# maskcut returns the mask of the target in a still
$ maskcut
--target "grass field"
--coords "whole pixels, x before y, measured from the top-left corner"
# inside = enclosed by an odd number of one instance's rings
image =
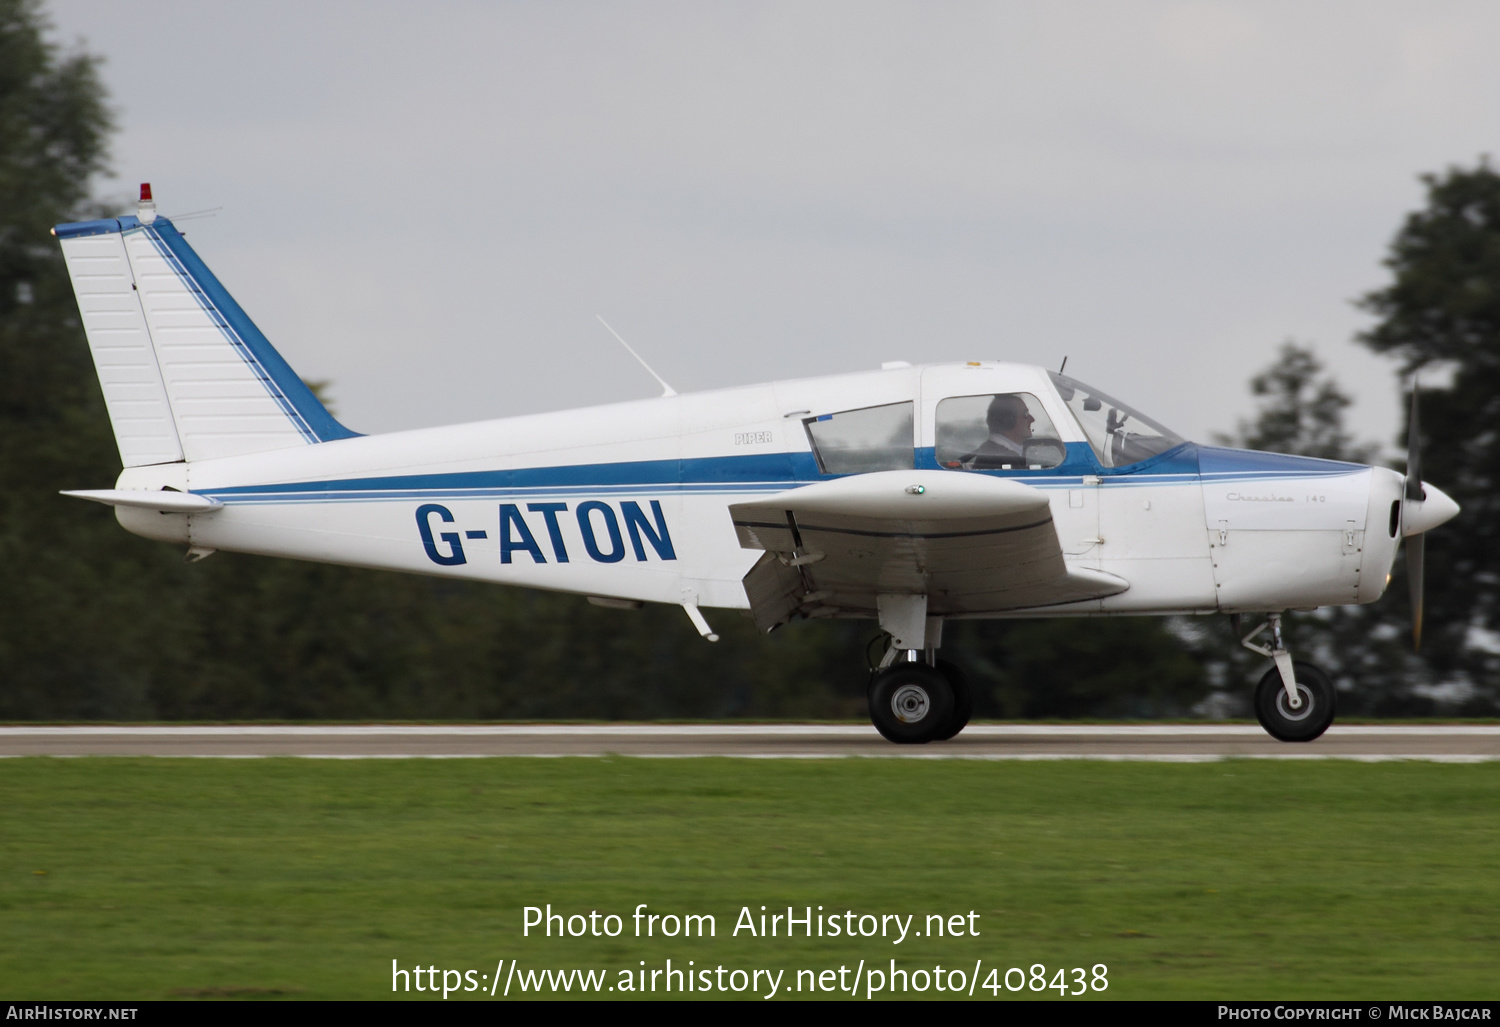
[[[536,968],[640,969],[640,963],[786,969],[825,969],[858,963],[917,967],[1108,966],[1109,998],[1497,998],[1500,985],[1500,765],[1246,761],[1209,764],[719,759],[236,760],[0,759],[0,998],[164,998],[205,995],[389,998],[392,962],[492,974],[498,958]],[[975,912],[979,937],[763,938],[730,935],[741,908],[793,906],[883,915]],[[521,938],[522,906],[551,904],[556,911],[622,913],[620,937]],[[642,902],[654,913],[714,913],[716,938],[633,938],[629,914]]]

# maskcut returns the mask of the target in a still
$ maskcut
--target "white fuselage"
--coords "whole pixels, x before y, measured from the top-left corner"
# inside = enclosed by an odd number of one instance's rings
[[[240,456],[126,468],[119,489],[177,489],[210,496],[224,505],[208,514],[178,514],[117,507],[119,522],[136,534],[192,546],[503,583],[603,597],[730,608],[749,606],[741,580],[760,554],[741,548],[727,506],[825,479],[810,449],[806,417],[909,401],[913,403],[915,467],[933,467],[934,411],[945,397],[1024,392],[1040,400],[1070,454],[1068,464],[1047,470],[951,471],[955,474],[998,474],[1046,491],[1066,562],[1126,579],[1129,590],[1101,599],[1003,615],[1261,611],[1371,602],[1384,592],[1399,538],[1390,508],[1400,497],[1402,478],[1388,469],[1192,446],[1126,468],[1088,467],[1088,440],[1043,370],[1022,365],[985,363],[907,368],[772,383],[598,407],[289,447]]]

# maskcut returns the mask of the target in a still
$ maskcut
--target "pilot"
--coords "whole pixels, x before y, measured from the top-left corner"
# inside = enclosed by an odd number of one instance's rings
[[[990,435],[974,451],[961,458],[962,467],[973,469],[990,469],[1021,464],[1025,443],[1032,437],[1032,425],[1035,419],[1029,411],[1024,400],[1017,394],[1001,394],[994,397],[987,410],[986,420]]]

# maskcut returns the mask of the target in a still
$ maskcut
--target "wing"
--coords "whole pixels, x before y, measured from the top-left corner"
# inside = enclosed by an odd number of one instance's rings
[[[1125,579],[1098,571],[1070,567],[1065,563],[1045,493],[1016,481],[950,471],[886,471],[834,479],[729,507],[742,547],[767,551],[743,580],[758,628],[766,632],[796,616],[876,616],[878,594],[926,594],[930,616],[971,616],[1097,599],[1127,590]]]

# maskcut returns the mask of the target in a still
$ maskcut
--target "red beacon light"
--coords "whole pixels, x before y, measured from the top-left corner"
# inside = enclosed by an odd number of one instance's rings
[[[142,224],[149,224],[153,222],[156,216],[156,206],[153,200],[150,183],[142,182],[140,188],[140,196],[137,208],[137,217]]]

